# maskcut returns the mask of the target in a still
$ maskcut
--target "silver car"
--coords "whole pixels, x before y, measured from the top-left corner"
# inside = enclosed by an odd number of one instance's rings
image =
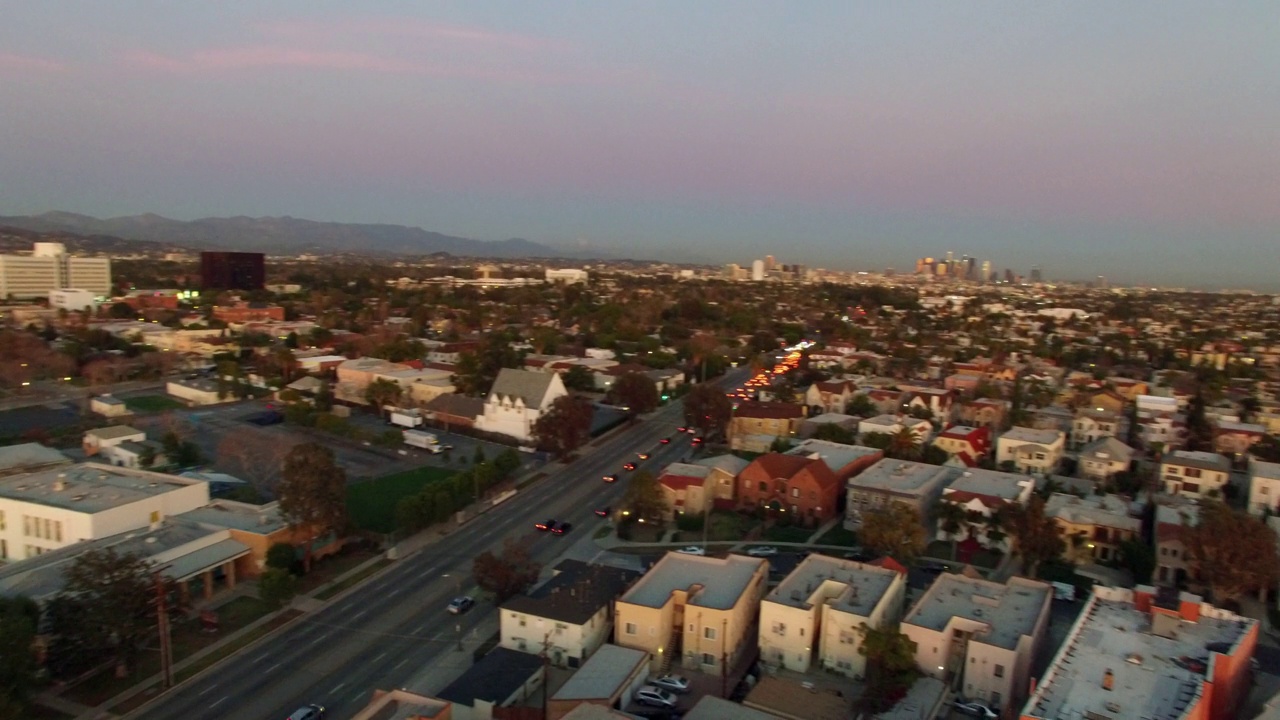
[[[640,704],[668,708],[675,708],[678,703],[677,697],[672,693],[664,689],[651,685],[646,685],[638,690],[635,695],[635,700]]]

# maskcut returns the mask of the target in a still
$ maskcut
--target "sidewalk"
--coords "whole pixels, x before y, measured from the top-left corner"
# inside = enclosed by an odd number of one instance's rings
[[[460,651],[455,637],[444,636],[440,638],[442,646],[440,653],[402,686],[406,689],[433,697],[453,682],[474,664],[474,652],[499,631],[499,617],[497,612],[489,614],[475,627],[465,633],[462,638]]]

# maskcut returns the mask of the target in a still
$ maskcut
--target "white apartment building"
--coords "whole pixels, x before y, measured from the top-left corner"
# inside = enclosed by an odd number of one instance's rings
[[[1065,434],[1061,430],[1014,427],[997,438],[997,464],[1012,462],[1020,473],[1038,473],[1044,475],[1052,474],[1056,470],[1065,448]]]
[[[904,428],[910,428],[922,445],[929,437],[933,428],[931,423],[927,420],[900,415],[885,414],[862,420],[858,426],[859,437],[864,438],[870,433],[877,433],[891,435],[896,434]]]
[[[760,611],[759,644],[761,662],[771,668],[807,672],[816,665],[824,670],[859,679],[866,676],[866,657],[857,652],[862,644],[861,626],[880,628],[898,621],[902,614],[906,589],[906,575],[887,568],[815,554],[808,557],[762,601]]]
[[[539,417],[550,408],[555,400],[568,394],[559,374],[506,368],[500,371],[484,404],[483,414],[476,418],[475,429],[507,435],[521,441],[532,440],[533,428]]]
[[[1123,415],[1103,409],[1089,408],[1078,411],[1072,425],[1071,440],[1071,447],[1077,448],[1105,437],[1117,437],[1125,432],[1127,424]]]
[[[47,298],[53,290],[65,288],[75,288],[92,293],[96,296],[109,296],[111,292],[110,258],[68,256],[62,243],[35,243],[32,255],[0,255],[0,299],[12,298],[17,299]]]
[[[1265,462],[1251,459],[1249,466],[1250,483],[1249,488],[1249,500],[1247,508],[1249,513],[1258,516],[1262,516],[1268,511],[1276,513],[1280,505],[1280,463]]]
[[[984,702],[1000,710],[1021,705],[1029,690],[1032,665],[1046,637],[1053,596],[1052,585],[1014,576],[1004,584],[957,574],[942,574],[913,606],[900,625],[900,630],[916,643],[916,663],[925,675],[944,681],[961,696]]]
[[[1220,495],[1223,486],[1228,482],[1230,474],[1230,462],[1223,456],[1216,453],[1178,450],[1166,453],[1162,457],[1159,470],[1159,477],[1167,494],[1197,498]]]
[[[570,284],[577,283],[586,283],[588,280],[588,271],[584,269],[574,268],[565,268],[561,269],[553,268],[547,268],[545,272],[545,277],[547,282],[561,282]]]
[[[209,501],[209,488],[206,482],[169,475],[96,463],[82,463],[74,466],[57,467],[0,478],[0,560],[21,560],[85,540],[94,540],[149,526],[169,517],[205,506]]]
[[[63,288],[49,291],[49,307],[57,309],[64,309],[68,311],[80,311],[92,313],[97,305],[95,294],[87,290],[75,288]]]
[[[578,668],[610,638],[613,626],[613,601],[627,589],[640,575],[633,571],[601,565],[591,565],[575,560],[566,560],[557,565],[554,576],[531,593],[510,598],[500,609],[500,644],[509,649],[536,654],[546,653],[549,662],[559,667]]]

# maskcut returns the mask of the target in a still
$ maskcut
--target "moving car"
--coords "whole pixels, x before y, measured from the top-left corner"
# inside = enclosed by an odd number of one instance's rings
[[[537,523],[535,526],[537,530],[543,531],[552,530],[555,526],[557,522],[553,519],[549,519],[545,521]]]
[[[641,460],[646,460],[651,456],[647,453],[646,453],[640,452],[642,453],[637,453],[637,457]]]
[[[707,551],[703,548],[698,546],[689,546],[676,550],[676,552],[685,554],[705,556]]]
[[[987,719],[994,720],[1000,716],[994,710],[979,702],[962,700],[959,699],[954,702],[955,709],[960,713]]]
[[[747,550],[747,555],[754,557],[766,557],[776,555],[778,552],[777,548],[770,546],[755,546]]]
[[[683,676],[677,675],[664,675],[650,680],[649,684],[669,691],[673,693],[686,693],[689,689],[689,680]]]
[[[314,704],[310,704],[299,708],[290,715],[286,720],[322,720],[325,716],[325,707]]]
[[[604,475],[603,478],[604,482],[611,483],[615,482],[619,479],[617,474],[611,474],[609,475]]]
[[[460,596],[453,599],[448,606],[448,613],[457,615],[463,614],[471,609],[475,604],[475,600],[469,596]]]
[[[606,506],[602,508],[598,508],[594,511],[597,516],[604,517],[608,517],[611,511],[611,507]]]
[[[678,700],[674,694],[661,688],[651,685],[646,685],[635,692],[635,699],[639,704],[656,706],[667,708],[674,708],[678,705]]]
[[[677,428],[677,432],[680,433],[684,433],[686,432],[688,428],[684,426],[682,426]]]
[[[552,527],[552,533],[558,535],[564,535],[572,529],[572,524],[568,522],[562,522]]]
[[[631,471],[635,470],[637,466],[634,462],[628,462],[623,466],[625,470]]]
[[[661,438],[659,442],[664,445],[670,443],[671,439],[669,437],[665,438]]]
[[[696,446],[702,444],[705,439],[700,436],[696,437],[692,440],[692,445]]]

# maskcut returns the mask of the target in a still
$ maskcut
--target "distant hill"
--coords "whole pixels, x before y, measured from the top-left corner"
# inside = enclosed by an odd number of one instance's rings
[[[107,236],[191,248],[251,251],[275,254],[312,252],[319,253],[340,252],[409,255],[449,254],[454,256],[508,258],[531,257],[581,257],[575,253],[563,251],[523,239],[484,241],[450,236],[413,227],[387,224],[359,224],[319,222],[289,217],[251,217],[207,218],[190,221],[178,221],[152,214],[101,219],[73,213],[55,211],[33,216],[0,216],[0,225],[44,233],[70,233],[89,236]]]

